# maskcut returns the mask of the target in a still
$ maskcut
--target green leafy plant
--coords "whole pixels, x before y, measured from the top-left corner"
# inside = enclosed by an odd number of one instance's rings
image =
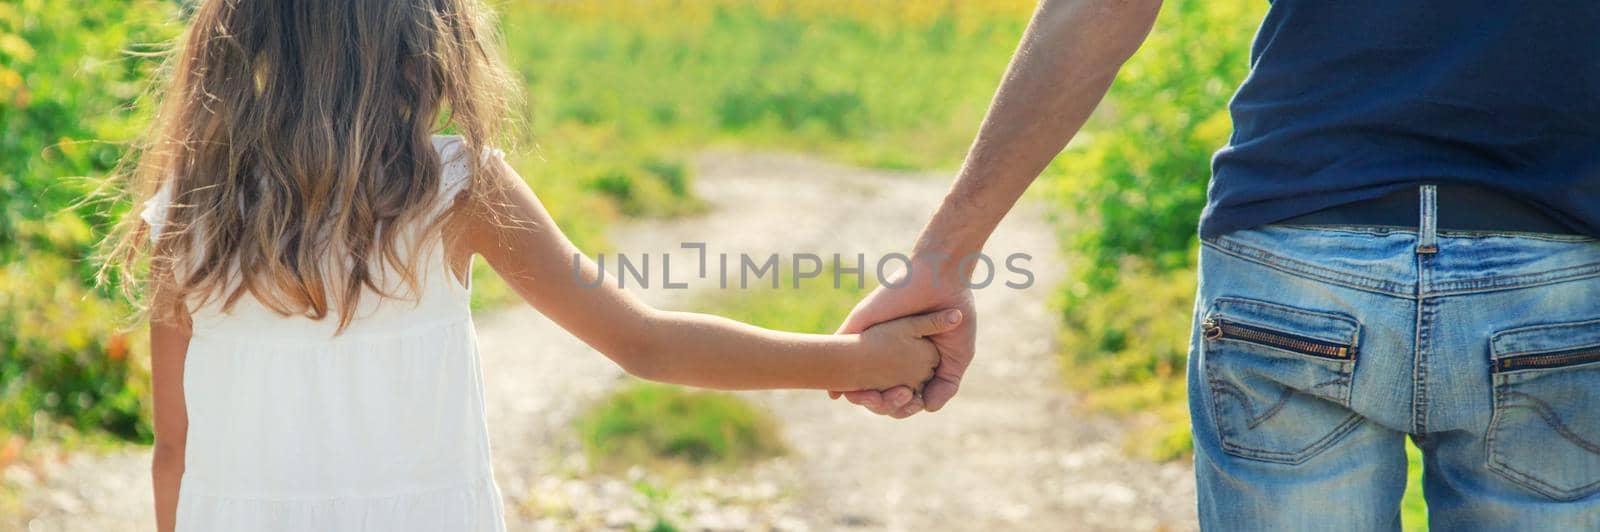
[[[175,4],[148,0],[127,2],[26,0],[0,4],[0,440],[10,433],[32,438],[49,435],[54,428],[81,429],[135,441],[151,440],[145,402],[146,366],[138,337],[121,332],[128,309],[107,291],[93,288],[93,247],[99,235],[126,208],[82,201],[101,185],[100,178],[117,165],[124,147],[99,139],[130,139],[143,123],[142,114],[130,111],[156,65],[154,58],[125,52],[152,49],[175,34]]]
[[[1136,437],[1150,454],[1168,459],[1189,450],[1183,379],[1194,293],[1195,229],[1204,200],[1211,153],[1226,143],[1231,127],[1225,104],[1248,69],[1248,42],[1265,5],[1247,0],[1216,2],[1183,0],[1166,2],[1148,41],[1125,67],[1100,110],[1074,145],[1053,163],[1047,178],[1047,196],[1070,212],[1071,228],[1063,228],[1063,243],[1079,257],[1074,278],[1063,286],[1058,299],[1063,318],[1062,350],[1073,381],[1089,392],[1090,403],[1117,412],[1144,414],[1152,425]]]
[[[625,386],[592,406],[577,419],[576,425],[586,453],[594,465],[603,468],[613,468],[636,464],[671,462],[695,466],[740,464],[781,454],[784,450],[776,423],[764,412],[733,396],[720,393],[688,390],[680,387],[652,383],[636,382]]]

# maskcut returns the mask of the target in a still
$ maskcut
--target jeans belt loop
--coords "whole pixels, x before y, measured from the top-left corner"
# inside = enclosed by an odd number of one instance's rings
[[[1437,221],[1438,217],[1437,186],[1430,184],[1420,186],[1419,195],[1419,206],[1418,239],[1415,253],[1422,254],[1432,254],[1438,252],[1437,237]]]

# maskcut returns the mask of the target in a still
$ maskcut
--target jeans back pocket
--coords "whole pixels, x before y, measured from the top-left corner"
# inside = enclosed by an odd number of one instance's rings
[[[1349,410],[1350,382],[1357,356],[1360,327],[1355,318],[1339,313],[1306,310],[1263,301],[1221,296],[1211,304],[1202,321],[1202,355],[1207,397],[1223,450],[1238,457],[1290,464],[1302,463],[1332,445],[1359,425],[1363,418]]]
[[[1497,333],[1491,339],[1491,369],[1494,387],[1492,416],[1487,438],[1489,468],[1504,477],[1535,492],[1559,501],[1579,500],[1600,491],[1600,414],[1595,413],[1600,404],[1600,320],[1525,327]]]

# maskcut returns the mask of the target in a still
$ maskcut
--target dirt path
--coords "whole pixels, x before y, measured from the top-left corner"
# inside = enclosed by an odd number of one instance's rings
[[[1072,411],[1073,397],[1061,388],[1053,346],[1057,324],[1048,302],[1064,272],[1054,232],[1039,204],[1025,201],[996,232],[985,251],[995,257],[1022,251],[1035,257],[1028,263],[1038,280],[1032,289],[1014,290],[996,284],[978,293],[979,354],[956,399],[941,411],[896,422],[813,393],[771,392],[745,394],[773,411],[782,421],[801,468],[793,488],[798,511],[813,527],[900,530],[1111,529],[1185,529],[1193,527],[1193,480],[1187,464],[1148,464],[1122,455],[1120,427],[1105,419]],[[948,187],[949,176],[868,171],[794,156],[706,154],[700,161],[700,193],[715,209],[702,219],[630,230],[618,242],[618,250],[665,251],[683,241],[707,241],[712,252],[865,254],[869,257],[905,250]]]
[[[979,293],[980,353],[958,397],[945,410],[900,421],[874,416],[819,393],[769,392],[743,394],[781,418],[792,454],[740,471],[673,483],[636,470],[620,477],[586,471],[569,424],[579,409],[623,380],[620,370],[529,309],[514,309],[478,317],[496,467],[513,531],[649,527],[658,513],[685,530],[1038,530],[1184,530],[1193,528],[1193,480],[1186,464],[1149,464],[1120,453],[1122,434],[1116,422],[1073,411],[1074,398],[1060,387],[1052,346],[1056,324],[1047,303],[1062,272],[1052,229],[1037,205],[1025,204],[998,230],[987,251],[992,255],[1029,252],[1037,283],[1027,291],[996,286]],[[707,215],[682,220],[623,224],[614,230],[615,249],[633,255],[672,252],[675,272],[689,270],[697,255],[677,248],[680,242],[706,242],[711,253],[805,253],[879,256],[906,247],[944,191],[949,177],[861,170],[790,155],[707,153],[698,160],[698,192],[712,207]],[[29,531],[145,530],[149,521],[146,455],[138,451],[76,458],[41,475],[7,471],[7,482],[24,482]],[[640,291],[649,301],[668,308],[688,309],[696,290],[660,290]]]

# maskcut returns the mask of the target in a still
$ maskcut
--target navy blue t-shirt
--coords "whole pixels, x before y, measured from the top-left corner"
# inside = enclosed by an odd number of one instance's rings
[[[1229,144],[1216,153],[1200,233],[1211,237],[1357,201],[1375,198],[1421,183],[1484,185],[1546,210],[1552,217],[1586,234],[1600,236],[1600,0],[1277,0],[1270,8],[1252,47],[1250,73],[1230,104],[1235,130]]]

